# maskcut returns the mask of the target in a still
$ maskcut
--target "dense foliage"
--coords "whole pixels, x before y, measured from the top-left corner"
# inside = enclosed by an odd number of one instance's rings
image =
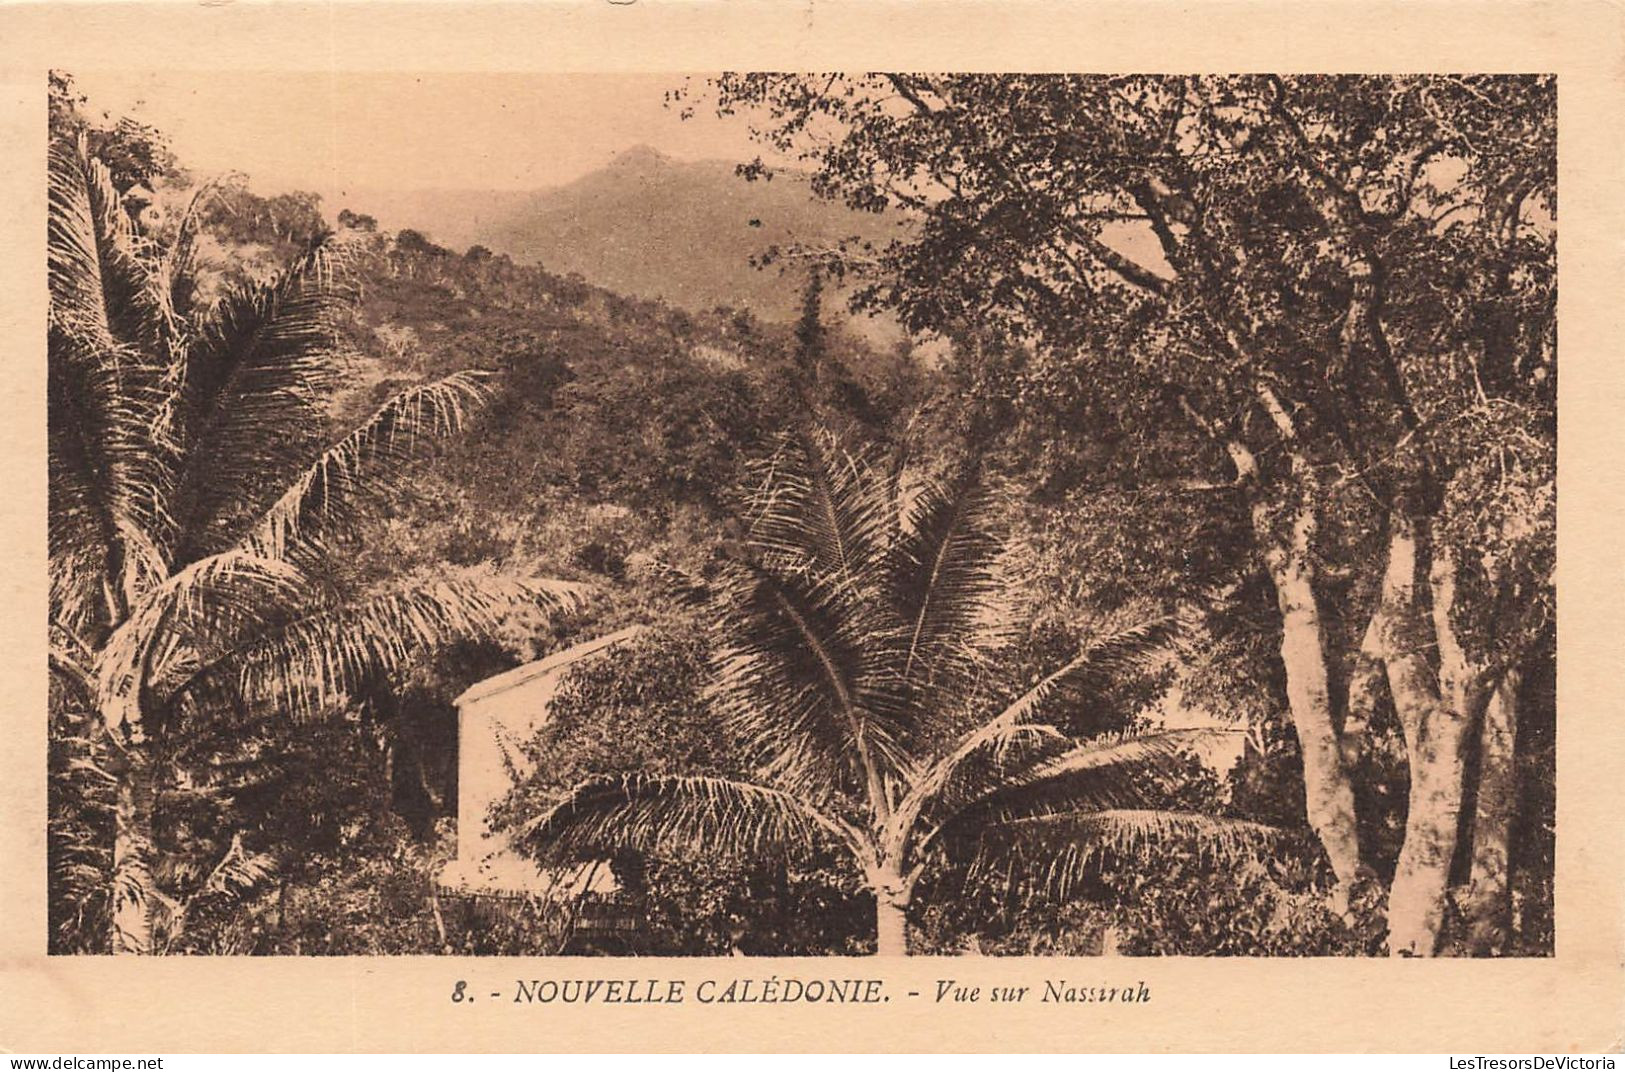
[[[1219,861],[1270,842],[1265,826],[1160,806],[1180,772],[1177,757],[1226,734],[1218,727],[1073,738],[1054,723],[1094,705],[1090,685],[1159,648],[1162,622],[1130,622],[1090,640],[1030,680],[1012,676],[1013,655],[1033,616],[1008,575],[1009,547],[994,526],[997,501],[974,468],[944,480],[926,479],[824,433],[805,428],[782,439],[763,464],[742,525],[745,535],[704,589],[713,672],[708,700],[746,776],[705,772],[677,755],[674,774],[646,768],[586,778],[517,830],[521,844],[543,862],[560,865],[630,853],[673,856],[705,844],[711,856],[792,862],[834,854],[873,900],[879,953],[908,950],[907,914],[917,885],[945,867],[961,870],[967,885],[1019,875],[1064,897],[1102,852],[1128,853],[1162,841],[1192,841]]]
[[[420,652],[455,638],[484,634],[520,606],[559,608],[578,599],[577,587],[499,572],[485,566],[351,585],[330,566],[424,446],[456,431],[485,392],[476,373],[459,372],[396,390],[347,431],[335,432],[328,404],[345,371],[334,320],[341,301],[332,246],[322,237],[266,279],[237,280],[207,302],[200,297],[198,196],[174,217],[128,197],[81,129],[68,128],[51,141],[49,178],[49,443],[50,649],[58,802],[84,808],[54,824],[61,944],[142,953],[177,948],[198,913],[264,885],[285,849],[279,762],[296,761],[280,740],[287,723],[337,711]]]
[[[1229,560],[1193,563],[1225,593],[1261,573],[1276,606],[1268,612],[1301,761],[1305,815],[1338,879],[1337,903],[1384,894],[1391,952],[1435,954],[1458,907],[1469,921],[1459,939],[1481,954],[1509,948],[1520,717],[1545,717],[1521,703],[1525,666],[1551,644],[1555,534],[1555,82],[1549,77],[818,75],[737,74],[714,81],[716,106],[752,116],[767,147],[814,170],[814,187],[859,209],[913,213],[917,232],[882,249],[813,250],[830,271],[863,276],[858,303],[896,308],[912,328],[996,336],[981,354],[1026,356],[981,375],[1037,453],[1032,475],[1058,493],[1103,482],[1144,496],[1179,528],[1203,519]],[[1397,846],[1372,835],[1373,773],[1387,766],[1396,743],[1405,763],[1405,819]]]

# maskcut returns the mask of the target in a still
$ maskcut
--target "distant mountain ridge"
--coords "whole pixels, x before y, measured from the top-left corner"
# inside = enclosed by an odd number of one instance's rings
[[[783,171],[770,180],[747,181],[736,174],[734,166],[722,161],[679,162],[645,145],[619,154],[608,166],[558,189],[540,192],[526,204],[484,216],[490,222],[476,232],[476,241],[521,260],[539,262],[556,273],[578,272],[593,283],[624,293],[694,309],[726,305],[748,308],[769,319],[793,318],[799,306],[800,274],[786,277],[776,269],[758,270],[749,263],[775,245],[829,246],[852,235],[882,244],[897,232],[894,218],[862,213],[814,197],[806,175]]]
[[[748,309],[767,320],[794,318],[800,305],[801,272],[754,268],[750,261],[776,245],[828,246],[854,235],[880,245],[901,232],[898,217],[863,213],[814,197],[806,174],[779,171],[771,180],[746,181],[726,161],[678,161],[644,144],[621,153],[606,166],[560,187],[535,191],[429,191],[371,195],[379,207],[371,209],[360,192],[347,198],[348,208],[377,215],[386,227],[414,227],[457,252],[475,243],[560,274],[578,273],[590,282],[618,292],[700,311],[724,305]]]

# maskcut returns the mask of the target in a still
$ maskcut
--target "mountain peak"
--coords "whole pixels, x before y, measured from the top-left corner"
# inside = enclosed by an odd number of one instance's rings
[[[611,168],[643,171],[661,168],[672,164],[671,158],[647,144],[639,144],[618,154],[610,163]]]

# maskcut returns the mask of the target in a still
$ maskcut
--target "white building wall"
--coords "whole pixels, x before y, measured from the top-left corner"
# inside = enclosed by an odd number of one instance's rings
[[[477,684],[457,698],[459,729],[457,825],[457,859],[442,873],[441,882],[449,887],[480,892],[542,892],[555,888],[561,876],[541,873],[534,863],[517,854],[506,834],[490,828],[490,809],[531,773],[533,766],[523,747],[546,724],[552,703],[566,674],[583,660],[601,654],[639,632],[633,628],[585,643]]]

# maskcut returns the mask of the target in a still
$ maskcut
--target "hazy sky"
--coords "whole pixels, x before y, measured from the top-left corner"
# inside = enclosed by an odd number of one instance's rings
[[[685,122],[663,102],[663,93],[686,82],[684,75],[388,74],[357,73],[72,71],[92,109],[132,115],[169,133],[182,164],[200,175],[233,170],[248,173],[255,187],[272,193],[298,187],[334,194],[345,190],[532,189],[565,183],[605,164],[620,151],[644,143],[680,159],[747,159],[756,153],[740,118],[719,119],[705,108]]]
[[[624,150],[644,143],[678,159],[748,160],[760,151],[740,116],[721,118],[702,105],[685,121],[663,95],[687,83],[703,91],[703,78],[674,74],[496,74],[196,71],[72,71],[77,89],[88,97],[90,109],[134,116],[168,133],[182,165],[201,178],[229,171],[244,172],[260,193],[271,194],[297,189],[318,192],[331,210],[343,206],[352,194],[434,190],[528,190],[560,185],[601,167]],[[449,242],[466,237],[453,220],[420,218],[423,207],[404,199],[379,196],[357,202],[387,227],[418,226]],[[1106,229],[1106,242],[1158,271],[1167,268],[1149,229],[1126,225]]]

